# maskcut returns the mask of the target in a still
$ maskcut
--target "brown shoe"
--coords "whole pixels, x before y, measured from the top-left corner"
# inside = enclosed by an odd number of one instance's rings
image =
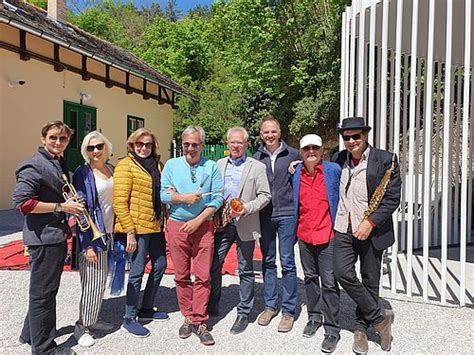
[[[368,342],[367,333],[363,331],[359,330],[355,330],[354,333],[354,340],[352,348],[353,352],[357,354],[364,354],[364,355],[368,353]]]
[[[278,326],[278,332],[288,332],[292,330],[294,322],[294,317],[290,315],[283,315]]]
[[[384,317],[382,321],[373,325],[376,332],[380,337],[380,345],[383,351],[390,351],[391,347],[392,336],[391,331],[391,325],[394,320],[394,312],[390,310],[385,310]]]
[[[270,324],[271,320],[278,314],[278,311],[270,308],[266,308],[260,315],[257,322],[258,322],[258,324],[262,326],[266,326]]]
[[[192,322],[190,318],[186,317],[183,323],[179,329],[179,337],[183,339],[187,338],[192,335],[193,327]]]
[[[194,331],[199,338],[201,343],[202,344],[208,346],[213,345],[216,343],[215,342],[205,323],[201,323],[200,325],[196,326],[194,326]]]

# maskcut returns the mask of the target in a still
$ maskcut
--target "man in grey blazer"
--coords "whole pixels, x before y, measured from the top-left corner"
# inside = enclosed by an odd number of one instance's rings
[[[77,215],[83,211],[83,205],[73,199],[64,200],[62,189],[64,182],[62,175],[67,173],[64,157],[64,152],[74,131],[61,121],[53,121],[44,125],[41,131],[41,141],[43,145],[32,157],[20,163],[16,171],[16,186],[12,196],[15,207],[26,217],[23,229],[23,244],[28,247],[29,255],[30,279],[28,310],[19,339],[20,343],[30,343],[32,354],[76,354],[71,348],[63,346],[58,347],[55,341],[56,333],[56,297],[59,287],[67,250],[66,238],[68,231],[66,213]]]
[[[240,283],[239,287],[240,301],[237,307],[237,318],[230,331],[232,335],[242,333],[248,326],[248,317],[253,306],[254,298],[254,286],[253,253],[255,245],[255,241],[261,237],[259,211],[271,201],[271,195],[264,164],[246,155],[245,151],[248,146],[248,133],[243,127],[232,127],[227,132],[227,143],[230,153],[229,157],[220,159],[217,163],[219,170],[224,181],[224,196],[228,202],[233,198],[239,198],[243,203],[243,209],[238,212],[233,212],[231,222],[215,234],[215,248],[213,262],[211,268],[211,294],[208,306],[209,315],[213,316],[217,315],[221,293],[222,277],[221,273],[224,260],[232,244],[236,241],[237,247],[238,267]]]

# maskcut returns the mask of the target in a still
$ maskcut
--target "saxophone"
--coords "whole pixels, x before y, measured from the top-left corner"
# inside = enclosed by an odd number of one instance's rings
[[[384,174],[371,199],[368,205],[368,209],[364,212],[363,216],[362,221],[366,220],[370,215],[372,213],[377,209],[385,194],[387,188],[390,181],[391,176],[395,168],[395,153],[392,156],[392,161],[390,166]]]

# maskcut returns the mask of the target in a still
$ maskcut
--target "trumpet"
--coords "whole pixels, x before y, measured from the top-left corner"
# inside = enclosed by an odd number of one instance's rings
[[[85,208],[84,208],[83,212],[75,217],[78,226],[80,230],[84,232],[91,228],[92,236],[92,241],[93,241],[99,238],[103,238],[106,234],[101,232]],[[62,177],[65,182],[62,188],[62,192],[63,198],[67,201],[71,199],[76,202],[84,205],[84,202],[77,192],[74,186],[68,181],[67,176],[63,173]]]

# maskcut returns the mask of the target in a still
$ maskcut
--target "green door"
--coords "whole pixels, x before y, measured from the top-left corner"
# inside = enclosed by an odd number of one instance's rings
[[[71,138],[67,149],[66,150],[65,155],[67,162],[68,171],[74,171],[76,167],[83,163],[83,158],[80,151],[82,142],[85,136],[90,132],[96,129],[96,108],[66,101],[64,101],[64,121],[68,126],[72,128],[75,132]]]

